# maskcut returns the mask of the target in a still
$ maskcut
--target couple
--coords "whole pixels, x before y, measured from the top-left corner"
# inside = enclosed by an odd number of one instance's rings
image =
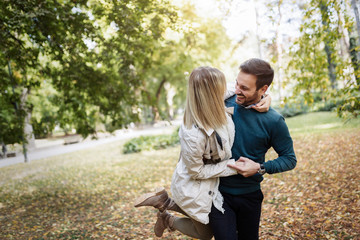
[[[181,147],[180,158],[173,175],[171,187],[172,198],[170,198],[164,188],[158,188],[154,192],[145,194],[135,200],[135,207],[146,206],[152,206],[159,209],[158,217],[154,229],[156,236],[161,237],[165,229],[177,230],[191,237],[199,239],[210,239],[214,236],[216,240],[259,239],[259,226],[263,196],[260,187],[260,183],[263,179],[263,174],[267,173],[271,174],[294,169],[296,162],[292,140],[283,117],[270,107],[270,97],[262,98],[272,82],[274,74],[273,70],[268,63],[260,59],[253,58],[243,63],[240,67],[240,71],[236,79],[235,90],[235,95],[229,98],[224,74],[216,68],[206,67],[199,67],[192,72],[189,79],[188,92],[183,122],[179,131]],[[265,162],[265,154],[272,146],[277,153],[279,158]],[[186,217],[177,217],[169,213],[168,210],[183,213]]]

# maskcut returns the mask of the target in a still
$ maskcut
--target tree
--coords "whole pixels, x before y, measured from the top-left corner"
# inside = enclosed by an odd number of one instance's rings
[[[57,93],[51,98],[51,102],[58,108],[57,119],[61,127],[74,126],[78,132],[84,136],[95,133],[95,126],[98,121],[109,122],[114,126],[121,127],[138,119],[137,107],[139,100],[136,93],[143,80],[143,74],[150,65],[153,44],[160,39],[164,30],[163,22],[173,23],[173,19],[176,14],[172,11],[167,1],[158,0],[146,1],[85,1],[53,1],[47,0],[29,1],[23,0],[15,1],[5,0],[0,3],[0,44],[2,76],[1,83],[6,89],[10,87],[10,74],[4,71],[9,61],[14,72],[15,92],[23,93],[22,102],[18,102],[25,112],[31,113],[32,107],[24,108],[29,105],[24,93],[28,93],[40,87],[44,80],[49,81]],[[16,119],[7,115],[16,114],[8,110],[5,115],[10,119]],[[1,93],[2,101],[7,102],[6,94]],[[24,125],[24,118],[20,119],[20,126]],[[18,138],[17,143],[22,140]]]
[[[319,2],[319,6],[321,15],[321,22],[323,26],[323,30],[325,31],[324,45],[325,43],[324,49],[326,53],[328,65],[327,63],[328,71],[328,73],[331,84],[330,85],[332,89],[336,89],[336,74],[335,72],[336,64],[334,60],[332,55],[333,55],[335,50],[335,46],[334,46],[336,42],[331,39],[331,26],[330,17],[332,17],[332,12],[330,12],[328,7],[325,1],[323,1],[323,0]],[[340,41],[341,36],[336,36]]]
[[[161,119],[168,119],[173,117],[169,111],[173,108],[172,104],[177,104],[178,107],[182,106],[185,101],[187,81],[190,72],[195,68],[204,65],[219,66],[223,60],[222,57],[224,52],[229,46],[230,41],[227,37],[225,30],[219,19],[201,19],[196,13],[192,4],[184,4],[179,11],[181,16],[177,21],[177,28],[167,28],[166,35],[163,40],[154,45],[154,51],[152,57],[151,66],[146,73],[146,78],[141,89],[145,105],[151,108],[152,116],[151,122],[155,122]]]
[[[344,26],[343,29],[347,30],[353,24],[351,18],[347,17],[347,12],[345,11],[344,2],[339,2],[336,0],[329,1],[317,0],[313,0],[309,2],[304,14],[303,22],[300,28],[300,36],[296,41],[290,53],[290,61],[287,68],[288,78],[295,80],[293,95],[297,96],[302,93],[306,102],[311,104],[314,100],[314,93],[320,93],[323,99],[329,100],[330,97],[337,99],[338,109],[339,116],[345,116],[348,111],[353,116],[357,116],[360,108],[359,87],[359,82],[355,79],[358,74],[357,70],[353,65],[351,61],[348,57],[341,55],[340,46],[344,31],[339,31],[339,26]],[[345,15],[344,19],[339,15],[340,11]]]
[[[11,144],[18,143],[19,139],[23,141],[24,124],[23,124],[26,112],[18,107],[18,103],[20,102],[21,94],[15,87],[14,79],[9,77],[9,73],[4,68],[0,68],[0,78],[3,79],[2,83],[0,86],[0,142],[4,148],[3,152],[6,156],[6,144]],[[5,64],[5,58],[0,58],[3,63],[3,67]],[[10,62],[9,65],[10,70]]]
[[[40,86],[41,80],[41,76],[49,74],[47,67],[42,65],[40,61],[41,56],[51,56],[55,59],[59,59],[64,53],[63,48],[75,41],[62,41],[73,32],[72,36],[79,41],[82,36],[87,36],[87,29],[91,30],[92,26],[87,24],[81,25],[86,16],[85,14],[80,15],[72,12],[73,4],[69,2],[39,1],[32,1],[20,0],[18,1],[2,1],[0,4],[0,27],[1,31],[0,40],[0,47],[2,68],[6,67],[5,62],[9,66],[9,70],[0,81],[6,88],[13,87],[14,93],[18,93],[19,97],[12,100],[17,109],[15,113],[8,112],[7,118],[10,119],[14,118],[18,119],[18,127],[24,131],[27,129],[28,122],[31,117],[31,109],[28,104],[27,97],[31,90]],[[16,142],[26,143],[33,133],[23,134],[19,135],[11,131],[7,133],[13,137],[12,141],[6,141],[6,145]],[[6,95],[2,95],[3,101],[6,101]],[[26,112],[26,114],[19,114],[19,112]],[[84,4],[84,0],[78,4]]]
[[[357,30],[353,30],[357,32],[357,45],[356,42],[356,36],[353,40],[352,46],[360,46],[360,21],[359,6],[359,2],[358,2],[355,0],[351,0],[351,2],[350,4],[353,11],[356,25],[354,28]],[[360,59],[360,52],[358,49],[357,54],[357,59]]]
[[[274,2],[268,2],[267,5],[268,10],[269,8],[269,13],[268,17],[273,24],[276,25],[275,34],[273,41],[274,43],[271,44],[271,48],[270,55],[272,55],[272,62],[274,62],[276,74],[277,85],[279,97],[280,102],[282,99],[282,92],[283,70],[283,33],[281,27],[282,22],[283,18],[282,7],[284,1],[282,0],[278,0]],[[275,13],[275,9],[277,10]]]
[[[58,92],[54,89],[49,80],[44,80],[41,84],[40,88],[35,89],[29,97],[29,101],[32,107],[32,114],[31,123],[33,127],[34,133],[36,139],[50,137],[52,133],[56,126],[60,124],[60,117],[58,113],[60,107],[53,103],[54,99],[58,97]],[[67,132],[67,128],[64,127],[64,131]]]

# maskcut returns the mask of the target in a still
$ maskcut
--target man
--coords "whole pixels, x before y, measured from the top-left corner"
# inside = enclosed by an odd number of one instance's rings
[[[263,179],[262,175],[266,173],[270,174],[287,171],[293,169],[296,165],[296,159],[293,147],[293,143],[286,124],[283,117],[270,107],[269,112],[261,113],[251,108],[258,103],[273,81],[274,71],[268,63],[260,59],[253,58],[243,63],[240,67],[240,71],[236,79],[235,93],[236,95],[226,100],[226,107],[234,107],[233,119],[235,126],[235,138],[232,150],[232,158],[237,159],[240,164],[229,166],[237,169],[239,174],[233,176],[221,178],[219,189],[224,198],[224,202],[223,207],[226,211],[222,213],[213,206],[210,215],[210,223],[216,240],[259,239],[259,226],[263,196],[262,192],[260,188],[260,183]],[[272,146],[277,153],[279,158],[265,162],[265,154]]]

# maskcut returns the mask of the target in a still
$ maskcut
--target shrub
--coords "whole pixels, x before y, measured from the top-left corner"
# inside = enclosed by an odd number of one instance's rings
[[[177,130],[173,133],[170,135],[143,136],[135,138],[134,138],[125,143],[123,149],[123,153],[126,154],[133,153],[150,150],[155,150],[167,148],[167,147],[174,146],[179,143],[178,131],[178,127]]]
[[[298,115],[303,114],[308,112],[308,107],[305,105],[301,103],[286,103],[284,107],[280,108],[281,107],[274,107],[282,116],[286,118],[291,117],[297,116]]]
[[[323,101],[315,103],[313,107],[312,106],[312,111],[315,112],[328,111],[330,112],[335,110],[341,101],[339,102],[333,100],[329,100],[327,101]]]
[[[53,118],[55,117],[48,115],[49,116],[44,115],[39,121],[35,118],[31,118],[31,123],[33,128],[33,132],[36,139],[46,138],[50,136],[51,136],[52,133],[56,125],[56,118]]]

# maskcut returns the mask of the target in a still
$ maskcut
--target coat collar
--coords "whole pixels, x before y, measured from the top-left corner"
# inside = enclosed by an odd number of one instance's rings
[[[227,113],[233,115],[234,113],[234,107],[226,107],[225,110]]]
[[[214,131],[214,129],[210,128],[207,130],[203,129],[208,136],[212,136],[211,135]]]
[[[200,126],[194,125],[196,129],[197,128],[201,130],[207,134],[208,136],[212,136],[211,135],[215,130],[212,128],[208,128],[210,129],[206,130],[203,128],[198,127]]]

